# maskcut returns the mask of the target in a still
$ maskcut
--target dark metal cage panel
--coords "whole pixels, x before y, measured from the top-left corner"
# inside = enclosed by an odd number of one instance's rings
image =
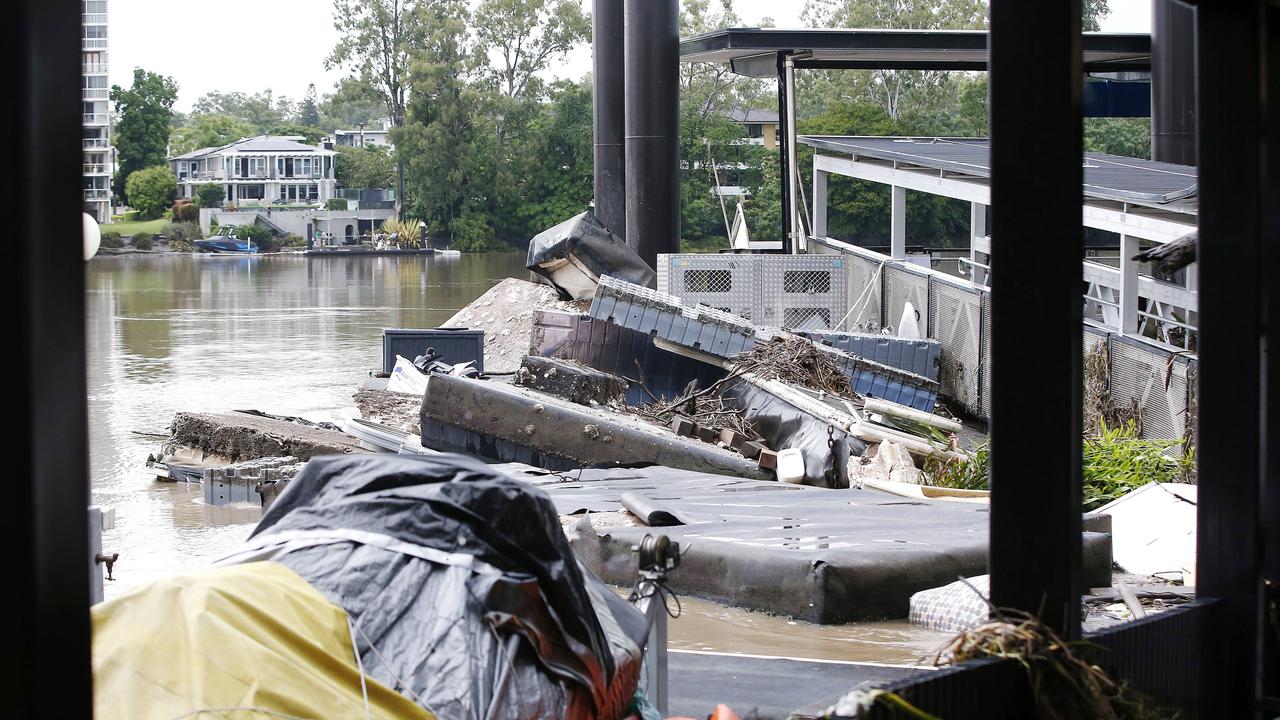
[[[944,392],[962,406],[967,413],[983,416],[981,384],[984,360],[981,332],[981,297],[979,291],[967,289],[940,282],[930,282],[929,319],[930,335],[942,342],[939,379]]]
[[[1192,360],[1173,351],[1162,351],[1153,346],[1125,336],[1111,334],[1110,341],[1112,401],[1123,405],[1134,401],[1141,414],[1143,437],[1155,439],[1179,439],[1186,433],[1189,402],[1188,373]]]

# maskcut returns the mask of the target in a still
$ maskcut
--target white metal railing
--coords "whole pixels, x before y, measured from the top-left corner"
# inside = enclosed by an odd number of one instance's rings
[[[109,99],[110,90],[107,88],[82,88],[82,100],[104,100]]]
[[[1160,281],[1148,276],[1139,275],[1137,293],[1140,304],[1136,310],[1138,335],[1154,334],[1159,341],[1189,350],[1198,331],[1198,292],[1181,286]],[[1084,296],[1086,313],[1101,320],[1108,327],[1121,330],[1121,270],[1098,262],[1084,261],[1085,290]]]
[[[88,163],[83,165],[83,174],[87,175],[94,174],[104,174],[108,172],[106,163]]]
[[[108,47],[108,42],[107,38],[82,38],[82,49],[86,50],[107,49]]]
[[[91,125],[96,124],[106,124],[109,119],[108,113],[87,113],[83,115],[83,124]]]
[[[108,63],[102,62],[96,63],[90,62],[82,63],[82,74],[107,74],[109,71]]]
[[[109,141],[104,138],[89,138],[82,140],[82,147],[86,150],[105,149],[109,147]]]
[[[108,18],[107,13],[82,13],[82,25],[104,25],[108,24]]]
[[[104,200],[109,199],[109,190],[104,188],[85,188],[83,192],[85,200]]]

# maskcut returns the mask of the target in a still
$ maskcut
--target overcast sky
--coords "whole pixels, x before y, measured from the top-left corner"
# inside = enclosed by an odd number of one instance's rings
[[[324,59],[336,41],[329,0],[225,0],[177,9],[172,0],[111,0],[109,4],[110,81],[114,84],[129,85],[135,66],[174,77],[180,87],[176,110],[187,112],[200,96],[213,90],[253,93],[267,88],[296,100],[301,99],[309,83],[315,83],[320,94],[327,93],[346,72],[325,70]],[[780,27],[799,27],[800,0],[736,0],[736,9],[749,25],[768,15]],[[1102,23],[1105,32],[1150,32],[1150,0],[1110,0],[1111,16]],[[584,47],[556,66],[554,75],[579,78],[590,63],[589,49]]]

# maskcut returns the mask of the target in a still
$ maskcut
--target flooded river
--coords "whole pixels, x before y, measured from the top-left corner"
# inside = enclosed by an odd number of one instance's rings
[[[325,421],[354,413],[350,397],[363,378],[381,363],[381,334],[384,327],[433,327],[505,277],[526,277],[523,254],[464,255],[458,258],[336,258],[197,256],[176,255],[99,258],[87,264],[87,325],[92,501],[115,510],[115,528],[104,535],[104,550],[121,554],[107,597],[155,578],[203,566],[245,539],[260,515],[255,507],[206,507],[198,487],[156,483],[143,467],[147,454],[157,449],[175,412],[255,409]],[[671,645],[676,648],[863,661],[912,662],[930,653],[946,636],[896,622],[825,628],[697,601],[687,601],[685,616],[671,624]]]

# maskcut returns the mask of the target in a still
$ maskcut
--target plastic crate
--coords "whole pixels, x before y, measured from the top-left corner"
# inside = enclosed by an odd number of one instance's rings
[[[454,364],[472,361],[477,370],[484,373],[484,331],[469,329],[388,329],[383,330],[383,372],[390,372],[394,367],[397,354],[411,361],[432,347],[441,355],[444,362]]]

